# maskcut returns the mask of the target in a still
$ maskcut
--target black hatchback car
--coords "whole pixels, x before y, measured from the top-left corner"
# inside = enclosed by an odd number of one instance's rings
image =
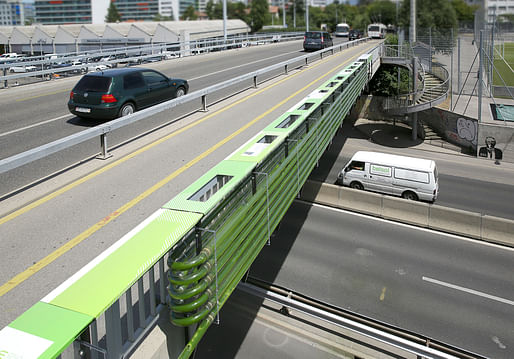
[[[363,34],[361,30],[353,29],[352,28],[349,32],[349,41],[350,41],[362,38]]]
[[[325,31],[309,31],[305,33],[304,38],[303,47],[305,51],[311,51],[320,50],[329,47],[333,47],[333,42],[331,37],[329,33]]]
[[[173,79],[155,70],[143,68],[124,68],[120,69],[111,69],[99,72],[94,72],[84,75],[74,87],[70,93],[68,108],[71,113],[82,118],[99,119],[106,120],[128,115],[138,110],[184,95],[188,92],[189,88],[187,81],[182,79]]]

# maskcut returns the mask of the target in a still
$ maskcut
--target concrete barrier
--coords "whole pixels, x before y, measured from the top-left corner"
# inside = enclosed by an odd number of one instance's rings
[[[401,198],[389,196],[383,196],[382,202],[383,204],[382,213],[382,217],[386,219],[395,220],[411,224],[425,227],[429,227],[429,212],[430,208],[429,204],[423,202],[407,201]]]
[[[502,218],[492,216],[484,215],[482,218],[482,238],[489,241],[505,244],[509,245],[514,247],[514,221]]]
[[[309,180],[304,184],[301,194],[302,199],[308,201],[350,210],[404,223],[420,226],[473,238],[484,240],[514,247],[514,220],[507,219],[436,205],[420,202],[409,201],[396,197],[379,194],[371,192],[356,190],[336,185]]]
[[[435,205],[430,206],[429,223],[429,228],[466,236],[474,238],[481,238],[481,214],[452,208]]]
[[[339,207],[343,208],[357,211],[362,213],[369,214],[376,216],[381,216],[382,212],[382,195],[374,193],[333,185],[334,186],[339,187]]]

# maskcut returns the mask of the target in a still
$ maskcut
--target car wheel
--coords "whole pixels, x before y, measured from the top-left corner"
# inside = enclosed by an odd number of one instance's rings
[[[176,92],[176,97],[180,97],[185,95],[186,93],[186,91],[184,87],[179,87]]]
[[[417,201],[418,200],[418,196],[413,192],[409,191],[407,191],[402,194],[402,198],[409,200]]]
[[[119,113],[119,117],[123,117],[131,114],[135,112],[135,108],[133,104],[129,102],[130,103],[126,103],[120,108]]]
[[[359,190],[363,190],[364,188],[362,184],[358,182],[351,182],[350,184],[350,188],[351,188]]]

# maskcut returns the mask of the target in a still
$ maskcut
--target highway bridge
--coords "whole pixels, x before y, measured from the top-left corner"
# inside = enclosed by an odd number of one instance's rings
[[[55,173],[63,162],[55,159],[49,161],[41,168],[20,170],[16,175],[7,175],[5,183],[12,186],[2,202],[4,216],[1,223],[3,253],[11,253],[3,259],[1,296],[2,308],[7,308],[1,318],[3,327],[35,304],[51,290],[89,263],[170,199],[180,194],[210,169],[287,112],[363,54],[372,49],[375,44],[365,43],[320,59],[316,62],[289,71],[288,76],[274,77],[256,89],[246,90],[231,98],[232,102],[220,101],[210,106],[208,113],[198,113],[181,118],[180,110],[173,112],[173,120],[168,113],[162,113],[144,124],[138,124],[113,142],[125,145],[111,147],[112,158],[102,163],[98,160],[77,164],[90,150],[82,148],[60,156],[70,161],[66,172]],[[21,115],[32,123],[3,132],[13,146],[26,146],[25,141],[16,140],[16,136],[28,131],[34,131],[48,138],[60,138],[55,130],[75,131],[86,125],[56,112],[54,118],[41,122],[37,116]],[[205,78],[211,76],[225,78],[227,69],[248,73],[252,62],[242,58],[239,65],[229,64],[238,57],[231,53],[216,60],[197,58],[198,63],[184,61],[180,77],[195,79],[199,71],[206,71]],[[23,97],[20,92],[13,91],[11,95],[25,103],[46,98],[39,104],[51,111],[58,110],[46,96],[62,96],[67,90],[36,88],[34,94]],[[476,351],[501,356],[510,345],[509,338],[495,333]],[[32,176],[42,170],[54,175],[21,191],[16,190],[21,175]],[[310,295],[345,307],[345,298],[334,299],[317,288]],[[498,293],[495,286],[489,291],[509,302],[509,280],[497,278],[507,292]],[[310,284],[320,281],[308,278],[309,273],[319,279],[328,271],[314,267],[303,274]],[[103,293],[88,293],[87,289],[77,294],[85,304],[93,301]],[[506,175],[498,171],[494,184],[511,189]],[[270,62],[282,56],[297,56],[299,52],[298,42],[295,50],[267,57]],[[452,345],[470,347],[475,340],[466,341],[451,339]],[[497,259],[498,273],[509,269],[509,264]],[[21,111],[37,112],[27,106],[12,106],[14,113]],[[273,248],[283,228],[282,226],[266,248]],[[255,65],[262,65],[263,53],[255,54]],[[43,143],[49,142],[28,133],[26,138]],[[163,279],[163,273],[157,265],[154,280]],[[127,263],[120,262],[116,273],[128,266],[131,258],[126,258]],[[374,252],[369,249],[356,252],[363,257]],[[509,258],[510,253],[498,248],[500,257]],[[277,50],[278,46],[266,47],[267,53]],[[502,333],[501,326],[490,329],[496,333]],[[387,286],[382,286],[380,294],[385,287],[384,298],[388,298]],[[424,276],[442,282],[440,276]],[[106,345],[120,348],[120,342]],[[308,292],[306,288],[299,287],[295,290]],[[149,132],[145,137],[137,136],[142,132]],[[222,66],[216,71],[208,66]],[[132,291],[139,292],[137,283]],[[435,329],[429,335],[437,334],[439,330]],[[352,238],[358,236],[354,228]],[[161,291],[155,298],[163,298]],[[344,271],[334,275],[345,276]],[[460,268],[467,268],[468,264],[464,263]],[[47,124],[53,127],[42,130]],[[191,112],[184,108],[182,114]],[[105,330],[100,323],[100,333]],[[421,329],[412,325],[411,330]],[[511,309],[507,306],[506,317]],[[387,322],[392,318],[382,317]],[[453,171],[442,171],[449,175]],[[345,231],[337,228],[336,233]]]

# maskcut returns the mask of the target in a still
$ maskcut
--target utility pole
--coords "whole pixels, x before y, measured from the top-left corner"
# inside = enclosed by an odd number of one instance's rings
[[[411,0],[410,3],[410,24],[409,37],[411,44],[415,43],[416,41],[416,0]]]
[[[306,16],[305,14],[306,18],[306,31],[309,31],[309,7],[310,3],[309,5],[310,0],[306,0]]]

